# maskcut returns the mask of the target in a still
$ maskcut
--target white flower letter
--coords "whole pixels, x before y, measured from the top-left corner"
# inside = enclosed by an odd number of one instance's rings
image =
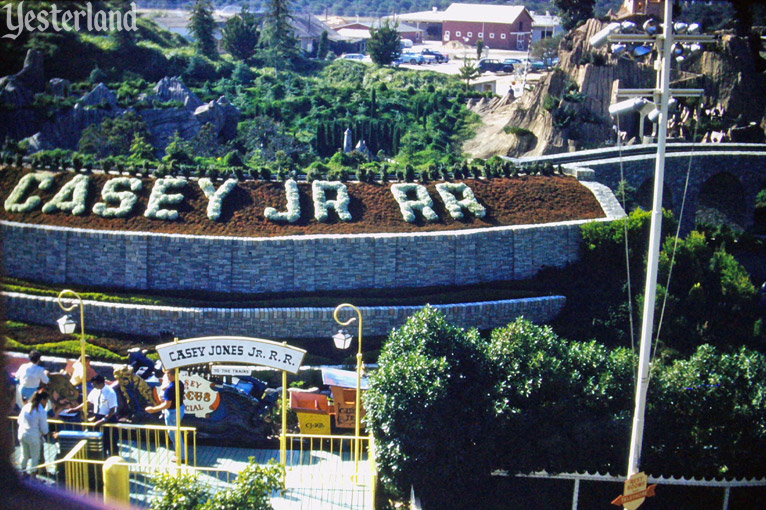
[[[347,222],[352,220],[352,217],[348,210],[350,200],[346,185],[338,181],[317,181],[312,182],[312,191],[315,214],[315,219],[320,222],[326,222],[328,219],[328,209],[334,209],[338,215],[340,220]],[[336,193],[336,200],[326,200],[326,190],[334,190]]]
[[[104,201],[94,204],[93,213],[106,218],[126,217],[131,211],[138,199],[136,192],[142,189],[142,181],[138,178],[119,177],[108,180],[105,184],[102,190],[101,195]],[[109,203],[118,204],[116,207],[109,207]],[[124,191],[117,191],[120,189]]]
[[[57,211],[67,211],[74,215],[80,215],[84,213],[86,209],[85,202],[87,194],[89,179],[88,175],[77,175],[62,187],[54,197],[42,207],[42,213],[53,213]]]
[[[35,184],[38,190],[46,190],[50,189],[54,182],[53,174],[48,172],[39,172],[24,175],[19,181],[11,193],[5,201],[4,205],[6,212],[19,213],[24,213],[29,212],[38,207],[43,200],[38,196],[30,196],[22,203],[18,203],[21,199]]]
[[[217,191],[209,178],[201,178],[198,182],[200,188],[209,200],[207,208],[207,214],[208,218],[214,221],[219,220],[221,213],[222,203],[223,201],[238,183],[238,180],[233,178],[226,180]]]
[[[392,193],[399,206],[405,221],[412,223],[416,221],[415,210],[420,210],[426,221],[433,222],[439,220],[438,216],[433,209],[433,202],[425,186],[413,183],[398,183],[391,186]],[[415,191],[418,200],[408,200],[407,195],[411,191]]]
[[[466,209],[476,217],[481,218],[485,217],[486,212],[485,208],[477,201],[472,189],[464,183],[440,183],[435,186],[437,191],[444,202],[447,209],[453,219],[463,219],[463,214],[462,209]],[[456,197],[462,195],[462,199],[458,201]]]
[[[180,188],[184,187],[186,183],[186,179],[172,178],[163,178],[157,179],[151,193],[147,209],[144,214],[147,218],[153,219],[170,220],[176,220],[178,217],[178,211],[174,209],[169,209],[163,208],[163,206],[177,204],[183,201],[184,195],[180,193],[174,194],[167,194],[166,191],[172,188]]]
[[[274,207],[267,207],[264,211],[264,216],[271,221],[287,221],[291,223],[297,222],[300,218],[301,212],[299,198],[298,186],[295,180],[291,179],[285,180],[285,193],[287,201],[287,212],[278,212]]]

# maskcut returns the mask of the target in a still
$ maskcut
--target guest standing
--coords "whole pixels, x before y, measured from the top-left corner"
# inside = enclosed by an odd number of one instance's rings
[[[100,426],[106,423],[114,423],[118,420],[116,415],[118,404],[118,399],[115,391],[105,383],[105,379],[102,375],[98,374],[91,379],[93,389],[88,393],[87,400],[90,408],[92,406],[93,417],[88,418],[88,421],[93,421],[94,426]],[[102,429],[104,450],[105,455],[109,456],[111,452],[111,428],[108,433]],[[77,406],[66,411],[69,413],[77,412],[83,408],[82,403]]]
[[[43,437],[48,434],[49,430],[48,426],[47,415],[45,408],[48,402],[48,392],[44,389],[39,389],[33,394],[29,400],[23,407],[18,417],[18,436],[22,449],[22,456],[20,469],[23,473],[27,468],[27,463],[31,460],[31,467],[41,465]]]
[[[29,354],[29,362],[22,364],[16,372],[16,376],[18,380],[22,400],[25,404],[31,396],[40,388],[40,386],[49,382],[49,372],[40,365],[41,356],[40,352],[36,350],[32,350]]]
[[[155,406],[149,406],[145,408],[145,411],[152,414],[162,411],[165,425],[169,427],[176,427],[177,420],[181,421],[185,415],[184,394],[185,388],[183,382],[179,381],[180,389],[180,416],[176,415],[175,371],[166,369],[165,374],[170,383],[164,390],[163,395],[163,401],[159,404]],[[182,461],[186,461],[184,448],[183,437],[179,437]],[[170,439],[175,447],[175,430],[170,430]]]

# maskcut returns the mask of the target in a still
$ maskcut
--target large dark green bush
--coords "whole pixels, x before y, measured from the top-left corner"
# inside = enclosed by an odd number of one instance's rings
[[[611,350],[595,342],[572,342],[557,336],[549,326],[539,326],[520,318],[506,327],[493,330],[489,349],[495,384],[495,418],[498,423],[496,442],[498,447],[494,465],[512,473],[545,470],[550,472],[583,471],[621,473],[627,464],[626,449],[629,439],[631,420],[634,357],[627,348]]]
[[[475,497],[489,477],[492,421],[491,383],[483,341],[475,330],[465,331],[449,323],[441,312],[428,306],[410,318],[403,327],[392,332],[379,357],[379,368],[371,376],[371,389],[365,394],[366,420],[376,439],[377,460],[382,480],[401,495],[407,494],[412,484],[426,505],[440,505],[444,508],[474,508]]]

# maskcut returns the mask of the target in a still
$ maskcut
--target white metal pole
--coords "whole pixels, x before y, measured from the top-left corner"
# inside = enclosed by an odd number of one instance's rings
[[[639,375],[635,399],[635,406],[629,456],[628,476],[638,473],[640,465],[647,391],[649,382],[649,371],[652,341],[658,267],[662,219],[662,201],[664,177],[665,147],[667,128],[670,68],[673,37],[672,32],[672,1],[666,1],[664,12],[664,35],[662,40],[660,89],[661,99],[660,117],[658,121],[658,140],[654,184],[653,200],[645,292],[639,360]]]

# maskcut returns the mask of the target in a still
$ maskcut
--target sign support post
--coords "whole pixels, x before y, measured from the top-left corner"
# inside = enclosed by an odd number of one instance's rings
[[[181,407],[180,382],[180,377],[179,368],[175,367],[175,380],[174,384],[175,392],[176,420],[175,428],[176,426],[175,452],[177,468],[181,466],[181,446],[180,448],[181,440]],[[178,338],[174,336],[174,343],[178,344]]]
[[[287,372],[282,369],[282,424],[280,438],[280,456],[282,465],[286,470],[286,443],[287,421]],[[284,341],[283,345],[288,345]]]
[[[157,346],[157,351],[166,370],[175,369],[176,382],[176,413],[180,416],[181,396],[179,383],[180,379],[179,368],[206,363],[235,363],[266,366],[282,371],[282,429],[280,437],[280,455],[282,465],[286,467],[287,401],[287,372],[295,374],[299,369],[306,354],[305,350],[290,346],[285,342],[280,343],[264,339],[229,336],[212,336],[208,337],[193,338],[179,341],[176,337],[173,342]],[[176,457],[180,467],[180,442],[176,440]],[[180,418],[176,423],[176,433],[180,440]]]

